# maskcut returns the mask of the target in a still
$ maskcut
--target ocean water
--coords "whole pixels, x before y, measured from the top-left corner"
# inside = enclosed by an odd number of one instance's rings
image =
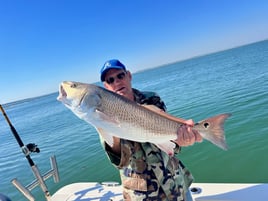
[[[268,183],[268,40],[187,60],[139,72],[133,75],[133,87],[143,90],[156,91],[165,102],[169,113],[187,119],[191,118],[197,121],[221,113],[232,113],[231,117],[226,121],[225,126],[226,137],[229,149],[224,151],[206,141],[183,149],[178,156],[191,171],[195,178],[195,182],[218,182],[261,183]],[[50,169],[49,156],[56,155],[60,176],[60,182],[55,184],[51,178],[46,181],[49,190],[52,194],[61,187],[70,183],[77,182],[95,181],[99,182],[108,181],[120,181],[117,170],[110,164],[100,144],[98,135],[92,126],[79,119],[60,103],[56,100],[57,92],[48,95],[15,102],[3,105],[12,123],[18,132],[24,144],[33,143],[37,144],[41,151],[40,153],[32,153],[31,157],[43,174]],[[4,118],[0,116],[0,192],[6,194],[14,201],[28,200],[10,183],[11,179],[16,178],[25,185],[29,184],[34,178],[29,165],[12,134]],[[45,200],[39,187],[32,192],[38,201]]]

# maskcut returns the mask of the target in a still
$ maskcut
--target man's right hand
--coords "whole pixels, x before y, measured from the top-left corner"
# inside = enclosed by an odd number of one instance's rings
[[[185,124],[179,127],[177,134],[177,138],[174,142],[180,146],[188,146],[192,145],[196,142],[202,142],[203,139],[199,132],[193,129],[192,126],[194,124],[192,120],[187,120],[189,124]]]

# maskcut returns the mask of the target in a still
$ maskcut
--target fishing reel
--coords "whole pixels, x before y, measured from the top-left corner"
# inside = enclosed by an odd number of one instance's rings
[[[39,153],[40,151],[40,150],[37,146],[37,145],[33,143],[31,143],[27,144],[27,145],[22,147],[22,151],[26,156],[29,155],[29,154],[34,152]]]
[[[39,146],[33,143],[30,143],[25,146],[29,149],[30,152],[34,152],[39,153],[40,151],[40,149],[36,146]]]

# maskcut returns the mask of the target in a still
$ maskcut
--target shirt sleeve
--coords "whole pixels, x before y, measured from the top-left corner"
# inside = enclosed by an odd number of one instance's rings
[[[154,105],[159,108],[163,110],[164,111],[166,111],[166,106],[164,102],[163,102],[158,94],[154,92],[143,92],[143,96],[144,95],[142,99],[140,100],[140,104],[153,105]]]
[[[107,155],[111,162],[113,164],[117,167],[119,166],[121,159],[121,155],[119,155],[113,152],[110,146],[105,142],[104,143],[104,148],[107,154]]]

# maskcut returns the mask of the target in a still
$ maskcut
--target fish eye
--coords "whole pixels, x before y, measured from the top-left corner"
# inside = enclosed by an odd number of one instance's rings
[[[78,85],[74,83],[69,86],[72,88],[76,88],[77,86]]]

